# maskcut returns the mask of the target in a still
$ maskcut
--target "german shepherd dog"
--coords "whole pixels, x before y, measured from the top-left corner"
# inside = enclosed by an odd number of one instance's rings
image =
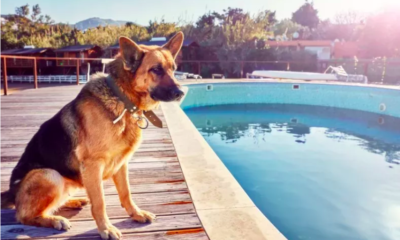
[[[160,101],[166,102],[179,100],[183,95],[179,85],[174,77],[174,71],[176,70],[175,59],[182,46],[184,33],[179,32],[162,47],[138,45],[130,39],[123,37],[119,38],[120,52],[108,66],[110,75],[96,74],[82,89],[75,99],[62,108],[54,117],[44,123],[28,144],[21,158],[12,172],[9,190],[1,194],[1,208],[16,208],[16,219],[24,224],[66,230],[72,226],[66,218],[52,214],[61,206],[80,208],[90,201],[92,214],[102,239],[121,239],[121,232],[111,224],[106,213],[102,180],[113,178],[121,204],[133,220],[143,223],[153,221],[156,217],[152,213],[142,210],[131,199],[128,177],[128,161],[139,146],[142,138],[141,117],[145,111],[150,111],[158,106]],[[126,106],[107,83],[107,78],[111,78],[117,87],[138,109],[135,117],[130,114],[125,114]],[[85,188],[89,199],[83,198],[67,199],[78,188]]]

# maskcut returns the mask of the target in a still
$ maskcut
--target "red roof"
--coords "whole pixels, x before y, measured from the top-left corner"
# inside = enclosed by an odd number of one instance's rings
[[[326,47],[331,46],[332,42],[330,41],[316,41],[304,40],[301,40],[297,41],[268,41],[265,43],[272,47],[282,46],[283,47],[297,46],[302,47]]]

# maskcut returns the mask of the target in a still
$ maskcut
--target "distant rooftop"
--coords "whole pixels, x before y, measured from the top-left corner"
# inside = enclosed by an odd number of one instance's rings
[[[265,43],[272,47],[278,46],[287,47],[293,46],[310,47],[319,47],[330,46],[332,45],[332,41],[325,41],[307,40],[296,40],[292,41],[266,41]]]
[[[55,52],[76,52],[85,51],[91,49],[98,46],[94,45],[75,45],[73,46],[69,46],[61,48],[55,50]]]
[[[166,41],[166,37],[152,37],[154,38],[150,39],[150,42],[157,41]]]
[[[1,52],[2,55],[24,55],[35,54],[39,54],[49,50],[53,50],[50,48],[29,48],[27,49],[16,49],[6,50]]]
[[[162,46],[168,42],[167,40],[158,40],[156,39],[152,41],[141,42],[137,42],[137,44],[142,45],[151,45]],[[186,39],[185,41],[184,39],[183,45],[184,47],[193,46],[199,46],[198,43],[192,40],[188,39]],[[111,49],[119,49],[119,44],[115,44],[108,48]]]

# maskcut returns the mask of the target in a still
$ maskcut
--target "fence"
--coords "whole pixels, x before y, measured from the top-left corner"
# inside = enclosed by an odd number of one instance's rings
[[[204,78],[211,78],[212,74],[221,74],[228,78],[242,78],[246,76],[246,73],[250,73],[256,70],[292,71],[307,72],[317,72],[322,73],[330,66],[342,66],[348,74],[359,75],[363,75],[367,76],[371,83],[376,83],[392,85],[396,85],[400,84],[400,61],[372,60],[356,60],[358,61],[343,59],[339,60],[302,61],[203,61],[182,61],[181,64],[180,71],[189,72],[201,75]]]
[[[77,83],[77,76],[69,75],[38,75],[37,78],[37,82],[40,83]],[[12,75],[8,75],[7,78],[8,82],[13,83],[34,83],[35,80],[34,76],[24,76]],[[79,75],[79,82],[80,84],[88,82],[87,81],[87,76],[85,75]],[[4,81],[4,75],[0,78]]]
[[[70,58],[48,57],[37,57],[21,56],[1,55],[2,63],[2,79],[4,86],[4,95],[8,95],[8,84],[9,76],[11,81],[32,82],[35,89],[39,88],[38,87],[38,82],[44,82],[53,80],[57,82],[72,82],[74,79],[76,84],[83,83],[87,81],[87,77],[80,75],[80,70],[81,66],[80,62],[83,60],[92,61],[101,61],[103,58]],[[46,76],[38,76],[38,62],[42,60],[46,63],[41,65],[49,66],[49,62],[53,60],[59,62],[59,61],[71,63],[73,62],[75,64],[70,64],[69,67],[75,67],[76,71],[75,77],[69,77],[64,75]],[[29,69],[33,70],[33,76],[10,76],[7,73],[7,64],[12,65],[12,67],[20,69]],[[90,72],[90,62],[87,67],[89,68],[88,73]],[[54,67],[58,67],[54,63]]]
[[[233,78],[244,78],[246,74],[257,70],[300,71],[311,72],[324,72],[328,66],[343,66],[347,73],[352,74],[361,74],[367,76],[370,82],[378,82],[384,84],[392,84],[390,85],[400,84],[400,61],[389,61],[383,60],[362,60],[358,61],[352,60],[297,61],[227,61],[185,60],[181,62],[178,70],[198,74],[206,78],[211,78],[211,74],[221,74],[226,77]],[[49,57],[37,57],[17,56],[1,55],[3,72],[2,76],[2,80],[4,84],[4,94],[8,95],[8,82],[24,82],[33,83],[33,88],[38,88],[38,82],[63,82],[80,84],[88,81],[88,76],[90,73],[90,63],[98,62],[100,63],[104,62],[102,58],[71,58]],[[38,72],[38,66],[40,71],[49,67],[60,68],[75,68],[75,76],[64,74],[50,74],[44,75]],[[31,76],[23,76],[7,74],[8,64],[14,63],[24,63],[24,66],[13,66],[13,69],[29,69],[33,72]],[[86,67],[81,64],[82,60],[87,60],[88,64],[87,75],[80,75],[80,69]],[[69,62],[68,66],[61,66],[51,63],[52,61],[57,62]]]

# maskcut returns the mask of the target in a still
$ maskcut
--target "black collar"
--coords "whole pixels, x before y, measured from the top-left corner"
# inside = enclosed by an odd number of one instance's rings
[[[137,106],[129,100],[126,96],[120,89],[110,75],[106,78],[106,83],[113,93],[117,96],[119,100],[123,102],[125,106],[125,108],[129,113],[133,115],[135,113],[139,110]],[[153,111],[143,111],[144,114],[147,119],[155,126],[161,128],[163,127],[162,122],[155,114]]]

